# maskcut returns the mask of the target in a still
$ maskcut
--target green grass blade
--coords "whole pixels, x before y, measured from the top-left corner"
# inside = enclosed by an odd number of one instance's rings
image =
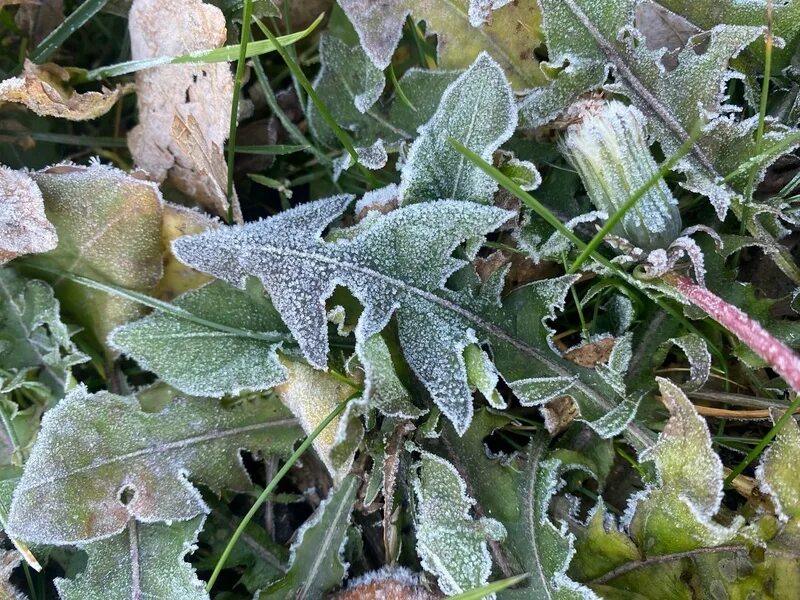
[[[254,145],[250,146],[246,145],[242,146],[243,145],[236,146],[235,151],[238,154],[267,155],[287,155],[308,150],[310,146],[305,144],[300,145]]]
[[[205,588],[207,592],[211,590],[233,549],[249,523],[253,519],[260,508],[267,500],[282,479],[310,446],[313,442],[344,409],[351,399],[361,394],[357,392],[354,396],[341,403],[328,414],[325,418],[305,439],[276,474],[264,489],[236,529],[218,560]]]
[[[507,578],[482,586],[454,596],[449,596],[450,600],[479,600],[492,594],[503,590],[523,581],[528,578],[528,574],[519,575]]]
[[[252,17],[252,0],[244,0],[242,12],[242,21],[241,34],[237,64],[233,85],[233,94],[230,115],[228,142],[226,196],[228,203],[227,222],[232,223],[234,219],[233,212],[233,206],[234,184],[233,184],[237,127],[238,123],[238,110],[241,91],[241,85],[243,77],[248,45],[250,41],[250,28]]]
[[[76,77],[76,83],[91,81],[133,73],[148,68],[170,64],[201,64],[219,62],[231,62],[238,59],[241,51],[241,45],[237,44],[215,49],[194,52],[178,56],[168,56],[142,60],[130,61],[94,69]],[[245,58],[250,58],[277,50],[271,39],[248,43]],[[323,15],[319,16],[309,27],[302,31],[275,39],[281,46],[295,43],[307,37],[321,22]]]
[[[31,54],[31,60],[36,63],[41,63],[47,60],[63,43],[70,36],[81,27],[107,4],[108,0],[86,0],[55,29],[35,48]]]

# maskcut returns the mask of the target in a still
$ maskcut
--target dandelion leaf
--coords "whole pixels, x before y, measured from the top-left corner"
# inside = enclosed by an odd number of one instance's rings
[[[466,494],[465,483],[454,467],[447,461],[431,453],[423,452],[418,467],[418,477],[412,482],[417,500],[416,518],[417,551],[424,569],[436,576],[440,588],[448,595],[459,594],[486,583],[493,566],[486,541],[499,541],[505,537],[506,531],[500,522],[490,518],[474,519],[470,516],[470,510],[475,501]]]
[[[290,551],[289,569],[285,577],[255,596],[261,600],[274,600],[302,598],[320,598],[327,591],[340,584],[347,573],[349,565],[343,560],[343,551],[359,481],[357,477],[350,475],[345,478],[320,505],[314,513],[298,530]]]
[[[291,339],[285,327],[257,281],[252,280],[241,290],[217,280],[199,289],[188,292],[173,302],[173,306],[198,318],[209,324],[186,319],[179,314],[157,311],[142,319],[116,328],[109,336],[109,344],[116,350],[133,358],[144,368],[158,375],[162,380],[183,392],[196,396],[221,397],[227,394],[235,395],[245,390],[260,391],[269,389],[285,380],[286,374],[275,353],[282,343]]]
[[[26,541],[51,544],[86,543],[115,535],[123,531],[132,517],[146,523],[184,521],[208,510],[200,494],[187,478],[216,490],[224,489],[247,490],[251,485],[240,459],[240,449],[287,456],[301,432],[295,421],[276,399],[255,399],[226,409],[219,402],[204,398],[175,398],[158,413],[143,412],[136,397],[123,397],[104,392],[90,394],[81,385],[44,416],[41,430],[13,499],[8,525],[9,534]]]
[[[462,0],[439,1],[433,0],[389,0],[382,2],[367,0],[342,0],[340,4],[357,31],[363,48],[376,67],[383,69],[388,66],[401,37],[403,24],[410,14],[415,21],[426,21],[428,33],[436,33],[438,37],[438,63],[444,68],[465,68],[483,51],[488,51],[501,66],[516,88],[522,89],[541,84],[544,79],[534,52],[542,40],[539,31],[540,15],[534,0],[518,0],[512,3],[493,2],[495,10],[486,19],[486,2]]]
[[[778,514],[783,520],[800,519],[800,468],[796,459],[800,450],[800,429],[794,419],[789,419],[777,435],[775,439],[762,456],[757,472],[759,486],[770,495]],[[780,416],[779,411],[774,411],[772,415],[773,421],[777,421]]]
[[[206,600],[210,597],[185,557],[196,548],[197,535],[203,525],[204,517],[198,517],[185,521],[178,521],[168,525],[159,523],[141,523],[131,520],[124,532],[112,537],[80,546],[88,555],[87,569],[72,579],[56,579],[55,583],[62,600],[104,600],[112,598],[144,598],[180,600]]]
[[[412,146],[403,169],[400,191],[402,204],[444,199],[452,199],[491,204],[497,186],[496,182],[449,144],[448,139],[452,137],[491,163],[493,152],[513,134],[517,124],[516,109],[513,94],[500,66],[487,53],[481,53],[469,69],[447,88],[432,119],[420,129],[420,133]]]

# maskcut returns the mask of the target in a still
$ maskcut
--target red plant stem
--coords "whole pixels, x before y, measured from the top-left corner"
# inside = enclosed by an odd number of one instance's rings
[[[779,374],[785,379],[796,392],[800,393],[800,357],[794,351],[763,328],[760,324],[738,308],[730,304],[705,288],[694,283],[686,277],[673,277],[670,281],[685,298],[702,309],[736,336],[753,351],[764,360]]]

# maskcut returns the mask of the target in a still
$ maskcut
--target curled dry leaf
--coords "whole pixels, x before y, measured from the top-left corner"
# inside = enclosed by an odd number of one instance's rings
[[[35,182],[25,173],[14,171],[6,167],[0,166],[0,265],[20,255],[48,251],[56,247],[58,240],[55,229],[45,216],[44,204],[41,192]]]
[[[0,82],[0,102],[10,102],[22,104],[40,116],[51,116],[76,121],[90,120],[106,114],[122,96],[131,89],[131,86],[118,86],[113,90],[104,88],[99,92],[94,91],[79,93],[68,85],[69,73],[60,66],[51,63],[37,65],[26,59],[23,73],[18,77],[10,78]]]
[[[225,215],[228,210],[225,161],[222,149],[228,133],[233,87],[231,71],[227,62],[198,65],[164,65],[137,72],[136,79],[139,117],[140,123],[129,132],[128,143],[136,163],[159,182],[167,180],[208,210],[219,215]],[[167,3],[156,0],[135,0],[130,11],[129,22],[132,58],[136,60],[186,54],[191,52],[221,47],[226,41],[225,18],[220,10],[199,0],[177,0]],[[234,198],[234,217],[241,222],[238,201]]]
[[[329,598],[333,600],[435,600],[442,595],[432,593],[421,585],[419,575],[401,567],[399,568],[385,567],[380,570],[369,572],[349,582],[347,589]]]

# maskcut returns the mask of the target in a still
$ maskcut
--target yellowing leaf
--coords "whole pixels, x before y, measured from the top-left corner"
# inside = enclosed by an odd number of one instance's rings
[[[147,171],[157,182],[167,180],[206,209],[218,215],[226,215],[228,208],[225,161],[222,150],[228,134],[230,109],[233,90],[232,76],[228,62],[197,65],[163,65],[136,72],[139,124],[129,132],[128,143],[137,165]],[[178,55],[221,47],[226,41],[225,18],[220,10],[199,0],[177,0],[169,3],[158,0],[135,0],[130,12],[129,23],[132,58],[136,60]],[[234,213],[239,221],[238,203],[234,200]]]
[[[0,265],[20,255],[32,253],[44,252],[54,249],[58,241],[55,229],[45,216],[44,204],[41,192],[34,182],[27,174],[15,171],[0,165]]]
[[[104,89],[100,92],[92,92],[79,93],[68,86],[69,76],[66,70],[55,64],[38,65],[26,60],[23,73],[18,77],[10,78],[0,82],[0,102],[10,102],[23,104],[40,116],[50,116],[79,121],[94,119],[108,112],[114,105],[130,88],[126,86],[118,86],[113,90]]]

